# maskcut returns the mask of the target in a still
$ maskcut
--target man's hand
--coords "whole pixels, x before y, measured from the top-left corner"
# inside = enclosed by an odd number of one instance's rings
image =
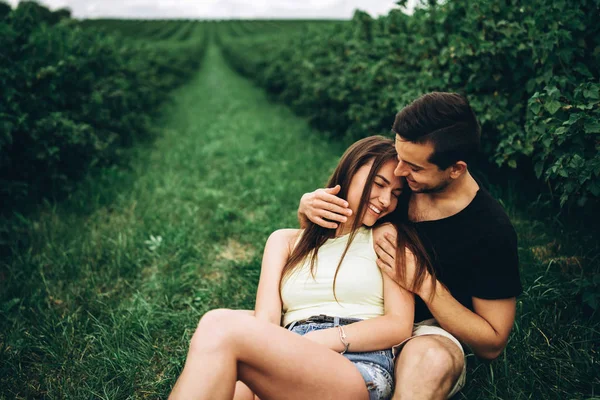
[[[412,292],[413,282],[416,267],[415,262],[415,258],[412,252],[406,248],[405,253],[405,258],[404,275],[400,276],[397,272],[395,254],[396,256],[396,236],[386,233],[383,238],[376,241],[375,250],[378,257],[376,261],[379,268],[394,281],[403,288]],[[423,299],[430,295],[431,277],[428,272],[422,286],[414,293]]]
[[[302,228],[305,228],[309,220],[310,221],[322,227],[330,229],[336,229],[339,223],[346,222],[348,216],[352,215],[352,210],[348,207],[348,203],[344,200],[336,196],[339,192],[341,188],[338,184],[334,188],[318,189],[313,192],[307,193],[302,196],[298,212],[298,217]]]

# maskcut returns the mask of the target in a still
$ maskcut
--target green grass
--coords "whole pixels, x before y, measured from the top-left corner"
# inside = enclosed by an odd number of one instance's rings
[[[229,70],[215,46],[209,47],[202,69],[190,83],[176,92],[155,123],[162,133],[158,141],[132,149],[129,164],[99,171],[82,183],[81,189],[59,204],[47,203],[34,214],[11,216],[0,221],[5,232],[14,232],[1,243],[0,288],[0,398],[165,398],[182,368],[191,334],[203,312],[216,307],[249,308],[253,305],[263,245],[270,232],[279,228],[296,226],[296,208],[301,194],[322,185],[345,146],[328,142],[284,106],[270,103],[262,91]],[[584,317],[567,277],[578,275],[564,256],[578,257],[584,264],[591,256],[574,253],[579,247],[558,246],[563,237],[552,234],[545,223],[511,210],[519,235],[525,293],[519,298],[517,323],[506,353],[492,364],[470,361],[469,384],[458,398],[479,399],[582,399],[596,395],[600,370],[597,359],[598,316]]]

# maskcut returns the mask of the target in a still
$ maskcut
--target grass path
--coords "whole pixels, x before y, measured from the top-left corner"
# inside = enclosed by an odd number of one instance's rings
[[[202,69],[190,83],[176,92],[161,116],[156,118],[163,135],[151,145],[136,147],[129,168],[115,167],[91,176],[71,198],[57,206],[47,205],[37,215],[9,220],[23,234],[10,243],[15,255],[0,269],[0,399],[19,398],[165,398],[183,364],[189,338],[201,314],[214,307],[252,308],[264,242],[272,230],[296,225],[296,207],[301,194],[322,185],[343,150],[342,145],[331,144],[283,106],[270,103],[262,91],[230,70],[214,45],[208,49]],[[571,398],[581,398],[596,386],[598,363],[588,356],[595,332],[583,323],[551,336],[578,317],[558,314],[565,303],[553,277],[543,271],[553,250],[544,245],[553,241],[538,222],[515,220],[521,239],[526,292],[519,302],[519,318],[507,354],[490,366],[476,363],[470,376],[470,385],[459,398],[527,398],[543,389],[542,398],[560,398],[568,392]],[[528,248],[535,245],[543,254],[535,260]],[[578,346],[568,342],[576,337]]]
[[[151,147],[141,148],[133,158],[131,170],[111,169],[84,184],[84,189],[58,208],[46,208],[39,216],[21,224],[28,237],[19,256],[8,265],[10,280],[2,297],[7,321],[2,323],[2,366],[0,384],[5,397],[92,398],[165,397],[180,368],[191,331],[204,311],[214,307],[252,307],[264,241],[274,228],[296,226],[295,210],[301,194],[321,184],[341,153],[313,132],[305,123],[284,107],[270,104],[261,90],[229,70],[214,45],[208,50],[204,65],[194,80],[177,92],[160,121],[163,134]]]

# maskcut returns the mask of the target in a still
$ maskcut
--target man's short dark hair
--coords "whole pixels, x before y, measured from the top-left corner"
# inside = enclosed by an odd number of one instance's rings
[[[404,140],[417,144],[431,143],[435,150],[428,160],[443,170],[459,161],[463,161],[468,164],[473,161],[479,149],[480,143],[480,127],[473,111],[466,98],[460,94],[443,92],[431,92],[420,97],[404,108],[396,115],[392,130]]]

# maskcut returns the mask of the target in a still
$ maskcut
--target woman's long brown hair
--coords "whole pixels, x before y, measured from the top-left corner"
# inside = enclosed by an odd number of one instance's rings
[[[346,201],[348,189],[352,180],[358,169],[372,161],[372,166],[366,181],[350,232],[348,241],[338,264],[334,277],[333,289],[335,299],[335,285],[340,266],[355,236],[358,229],[362,224],[362,220],[371,192],[374,177],[384,164],[397,158],[393,140],[380,136],[371,136],[358,141],[348,148],[341,158],[334,172],[327,182],[327,187],[342,186],[338,196]],[[412,287],[408,289],[414,292],[422,285],[427,272],[435,276],[430,260],[414,228],[407,218],[405,208],[401,207],[401,203],[407,201],[409,192],[405,188],[395,210],[377,223],[389,222],[393,223],[397,230],[396,271],[398,277],[405,278],[406,248],[414,254],[416,265]],[[309,221],[307,226],[284,266],[280,283],[296,269],[306,257],[310,257],[310,274],[315,278],[317,254],[320,247],[329,239],[335,237],[336,230],[324,228]]]

